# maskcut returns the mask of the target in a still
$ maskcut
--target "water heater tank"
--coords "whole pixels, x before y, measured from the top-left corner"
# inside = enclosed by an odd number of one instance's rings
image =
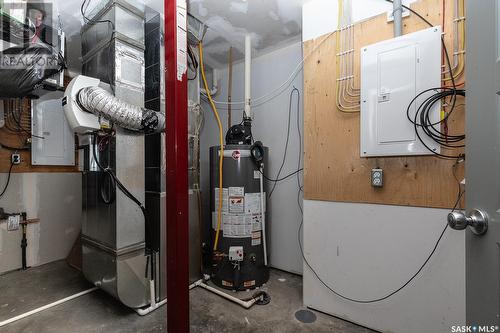
[[[212,281],[217,285],[223,288],[235,290],[253,289],[261,286],[269,280],[269,268],[265,265],[261,205],[261,192],[260,181],[261,173],[251,157],[251,145],[226,145],[224,149],[223,178],[223,200],[220,233],[217,251],[220,255],[214,257],[212,264]],[[211,227],[212,241],[215,237],[218,223],[219,188],[219,146],[210,147],[210,178],[212,223]],[[263,195],[264,199],[265,223],[269,225],[268,213],[265,208],[266,196],[266,186],[264,181]],[[264,166],[267,165],[268,148],[264,148]]]

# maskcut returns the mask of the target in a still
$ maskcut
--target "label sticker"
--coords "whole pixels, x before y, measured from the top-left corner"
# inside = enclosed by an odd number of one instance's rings
[[[232,287],[233,285],[233,283],[228,281],[222,280],[222,285],[226,287]]]
[[[254,286],[256,285],[256,281],[254,280],[250,280],[252,281],[246,281],[244,282],[244,286],[245,288],[249,288]]]
[[[245,217],[246,224],[247,223],[252,225],[252,232],[259,231],[263,230],[262,229],[262,221],[261,214],[257,214],[255,215],[251,214],[247,214]]]
[[[254,179],[260,179],[261,175],[260,171],[258,170],[254,170]]]
[[[243,213],[245,212],[244,197],[240,196],[241,197],[229,197],[229,212],[234,213]]]
[[[245,193],[244,188],[245,187],[229,187],[229,196],[232,197],[243,197]]]
[[[256,246],[261,244],[261,232],[259,231],[252,233],[252,246]]]
[[[228,188],[223,188],[222,199],[222,211],[224,212],[228,212],[228,201],[229,193]],[[219,189],[218,187],[214,189],[215,207],[215,211],[218,211],[219,203]]]
[[[260,214],[261,212],[261,208],[260,193],[246,193],[245,196],[245,213],[248,214]],[[266,210],[266,196],[264,192],[264,213]]]
[[[231,238],[246,238],[251,237],[252,231],[252,224],[246,220],[245,215],[239,214],[232,214],[224,213],[223,218],[223,233],[224,237]]]

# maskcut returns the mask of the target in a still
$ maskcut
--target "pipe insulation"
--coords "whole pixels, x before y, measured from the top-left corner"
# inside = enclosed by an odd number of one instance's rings
[[[107,120],[122,128],[137,132],[141,132],[147,134],[161,133],[165,127],[165,119],[163,114],[141,107],[131,104],[121,100],[102,88],[95,86],[90,86],[80,90],[77,95],[77,104],[85,111]]]

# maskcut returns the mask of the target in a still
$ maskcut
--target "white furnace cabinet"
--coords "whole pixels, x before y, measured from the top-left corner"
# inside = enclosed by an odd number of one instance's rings
[[[441,27],[434,27],[363,47],[361,51],[361,138],[360,157],[385,156],[423,155],[433,154],[419,140],[416,134],[414,125],[409,120],[407,114],[408,105],[417,95],[427,89],[441,86]],[[409,114],[412,121],[419,104],[427,97],[434,93],[433,90],[421,95],[410,107]],[[419,129],[420,135],[428,147],[436,152],[440,153],[440,146],[430,139]],[[432,123],[439,123],[441,103],[436,103],[431,113]],[[436,124],[436,129],[440,130],[440,124]]]

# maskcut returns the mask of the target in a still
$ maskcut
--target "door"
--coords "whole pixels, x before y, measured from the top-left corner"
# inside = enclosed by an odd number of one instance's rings
[[[473,331],[482,332],[498,332],[500,324],[500,93],[500,59],[500,32],[500,0],[466,0],[467,36],[466,121],[466,185],[467,213],[469,217],[472,210],[477,209],[487,214],[488,226],[486,233],[480,236],[474,234],[470,227],[466,229],[466,323],[472,326]]]

